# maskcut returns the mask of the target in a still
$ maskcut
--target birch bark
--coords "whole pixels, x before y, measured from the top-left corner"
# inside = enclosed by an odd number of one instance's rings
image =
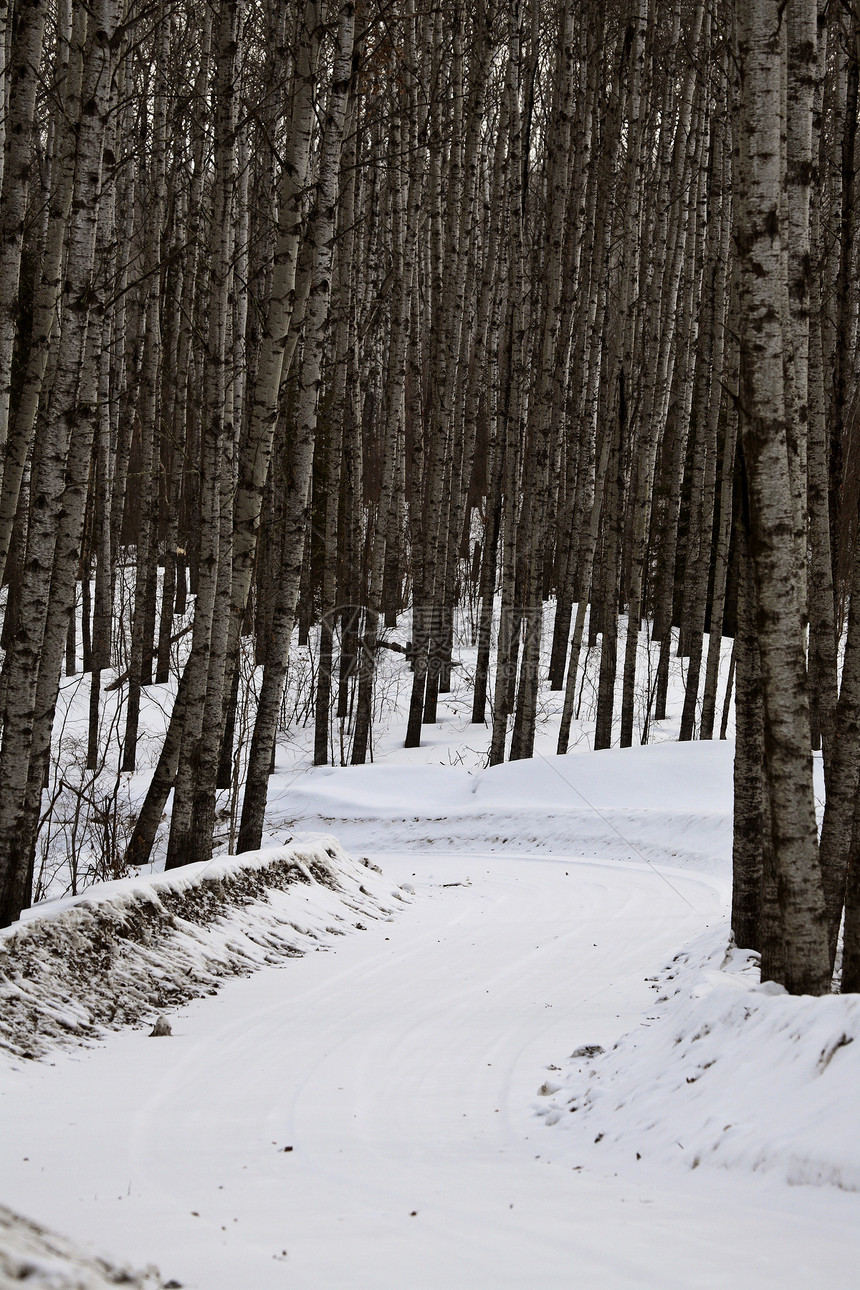
[[[791,486],[783,359],[781,238],[788,234],[780,218],[783,173],[780,135],[782,116],[780,64],[783,12],[777,0],[749,0],[735,10],[741,80],[741,202],[735,234],[740,274],[741,373],[740,432],[749,500],[749,541],[755,581],[765,720],[766,779],[770,804],[770,827],[778,895],[785,936],[785,984],[791,993],[821,994],[829,988],[830,973],[813,791],[808,697],[802,619],[797,593],[794,503]]]
[[[303,560],[310,481],[318,414],[324,345],[330,306],[333,243],[339,186],[340,160],[351,81],[356,11],[352,0],[339,5],[335,55],[320,158],[316,209],[309,234],[314,253],[312,281],[306,311],[302,364],[296,397],[296,430],[291,457],[291,484],[286,503],[285,555],[274,618],[273,639],[267,659],[251,744],[239,836],[239,850],[255,849],[260,845],[270,770],[285,679]]]
[[[97,296],[94,286],[94,256],[102,195],[102,158],[119,48],[114,38],[121,15],[119,0],[104,0],[88,13],[76,136],[75,170],[64,279],[63,314],[50,409],[34,482],[21,613],[8,664],[5,721],[0,756],[0,925],[14,920],[29,899],[30,833],[21,827],[33,757],[37,719],[37,687],[51,597],[51,581],[61,524],[75,521],[75,502],[65,511],[67,481],[75,487],[82,521],[86,489],[81,490],[73,469],[66,474],[70,448],[89,465],[91,439],[96,412],[93,392],[82,379],[87,373],[87,333]],[[55,701],[60,662],[56,676],[50,679]]]
[[[8,74],[8,98],[5,104],[2,185],[0,192],[0,449],[4,448],[8,435],[12,362],[18,310],[18,296],[25,215],[29,193],[33,154],[36,94],[48,6],[47,0],[18,0],[15,9]]]

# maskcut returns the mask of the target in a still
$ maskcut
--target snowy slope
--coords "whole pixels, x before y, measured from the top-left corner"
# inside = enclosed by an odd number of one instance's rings
[[[30,1290],[107,1290],[118,1285],[126,1286],[130,1290],[168,1290],[179,1285],[174,1281],[165,1283],[154,1269],[146,1269],[139,1273],[117,1266],[79,1249],[74,1243],[43,1228],[0,1206],[0,1287],[20,1287],[23,1283]]]
[[[788,1184],[831,1185],[860,1195],[860,1042],[860,996],[792,997],[774,983],[759,985],[757,955],[725,950],[725,935],[701,937],[693,951],[680,954],[653,985],[661,993],[641,1025],[621,1037],[610,1052],[573,1051],[542,1085],[534,1108],[549,1127],[557,1125],[575,1155],[587,1148],[607,1168],[618,1169],[642,1160],[693,1169],[715,1166],[737,1173],[769,1172]]]

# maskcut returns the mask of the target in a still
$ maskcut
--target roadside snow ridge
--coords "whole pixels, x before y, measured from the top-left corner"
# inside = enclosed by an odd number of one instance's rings
[[[661,1163],[683,1162],[691,1169],[710,1164],[748,1172],[774,1173],[790,1184],[830,1185],[850,1192],[860,1191],[860,1107],[856,1095],[860,1073],[860,996],[792,997],[774,983],[760,984],[757,956],[725,947],[725,931],[710,934],[690,951],[679,955],[653,987],[662,994],[638,1029],[623,1036],[610,1052],[580,1047],[554,1069],[553,1079],[542,1086],[534,1109],[547,1125],[564,1129],[571,1148],[613,1169],[645,1160]]]
[[[332,837],[306,834],[283,846],[183,867],[164,874],[128,878],[91,887],[83,896],[50,902],[27,912],[25,919],[0,932],[0,1046],[20,1058],[38,1058],[58,1044],[83,1041],[127,1024],[153,1021],[158,1014],[193,997],[216,991],[221,978],[248,973],[323,946],[335,936],[363,927],[362,919],[390,918],[405,892],[392,893],[376,866],[350,858]]]

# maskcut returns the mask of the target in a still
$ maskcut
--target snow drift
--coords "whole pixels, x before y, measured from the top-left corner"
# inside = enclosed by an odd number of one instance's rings
[[[683,1163],[692,1169],[709,1164],[747,1172],[771,1172],[790,1184],[832,1185],[847,1191],[860,1191],[860,1108],[856,1098],[860,1069],[860,996],[792,997],[775,983],[759,984],[757,956],[735,950],[724,952],[725,938],[713,933],[693,951],[680,954],[653,988],[664,991],[639,1029],[623,1036],[610,1052],[590,1051],[584,1044],[545,1082],[535,1112],[571,1134],[571,1144],[594,1164],[603,1158],[613,1169],[646,1159],[660,1163]]]
[[[140,1272],[117,1267],[105,1260],[83,1251],[72,1242],[0,1206],[0,1286],[26,1285],[34,1290],[104,1290],[121,1284],[131,1290],[169,1290],[180,1285],[176,1280],[164,1282],[154,1268],[148,1268]]]
[[[195,996],[216,991],[219,980],[320,947],[332,937],[363,926],[361,919],[388,917],[393,912],[392,895],[375,866],[351,859],[332,837],[309,835],[293,839],[289,845],[179,868],[165,874],[132,877],[92,887],[82,896],[50,902],[27,912],[25,919],[0,932],[0,1046],[19,1057],[38,1058],[55,1044],[97,1037],[104,1030],[143,1020]]]

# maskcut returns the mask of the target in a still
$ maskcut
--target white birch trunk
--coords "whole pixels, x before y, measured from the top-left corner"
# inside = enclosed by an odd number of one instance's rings
[[[784,939],[785,984],[790,992],[820,994],[829,989],[829,964],[812,779],[809,714],[803,628],[796,590],[795,502],[791,485],[783,360],[782,297],[782,240],[789,231],[779,221],[784,177],[782,165],[780,69],[783,11],[778,0],[745,0],[736,10],[741,88],[741,202],[735,234],[740,271],[741,372],[740,431],[749,501],[750,549],[755,578],[765,720],[766,775],[769,799],[772,845]]]

